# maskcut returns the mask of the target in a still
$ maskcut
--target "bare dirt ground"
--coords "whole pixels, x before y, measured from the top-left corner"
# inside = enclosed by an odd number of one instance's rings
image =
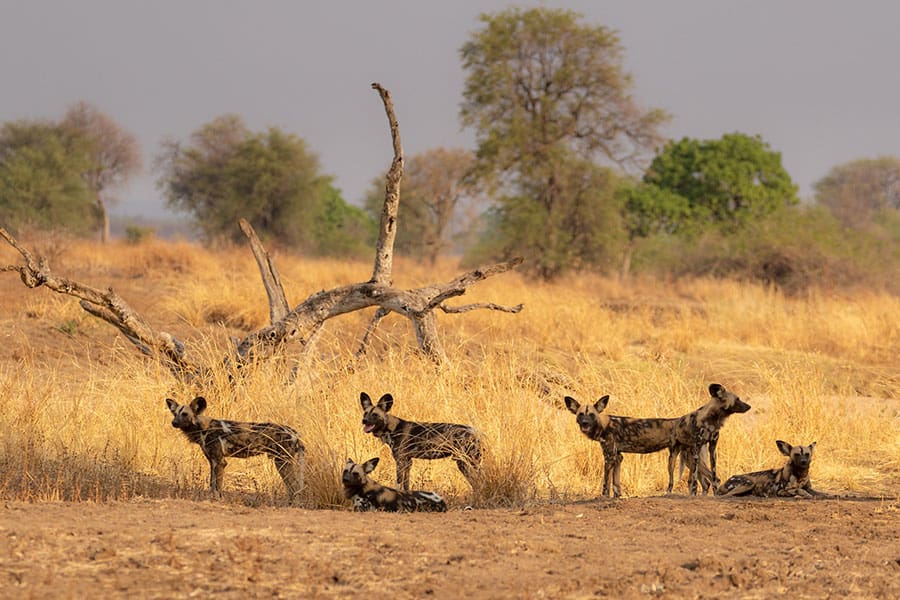
[[[197,597],[240,598],[576,598],[599,597],[628,598],[896,598],[900,597],[900,507],[897,502],[868,499],[785,500],[693,498],[674,496],[538,505],[527,509],[453,510],[445,514],[394,514],[284,508],[251,508],[235,504],[178,500],[138,500],[122,503],[6,503],[0,511],[0,588],[5,598],[152,598]]]

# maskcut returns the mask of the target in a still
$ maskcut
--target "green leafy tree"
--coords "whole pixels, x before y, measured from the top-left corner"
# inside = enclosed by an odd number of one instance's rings
[[[491,233],[506,237],[496,241],[501,255],[525,249],[532,272],[548,279],[575,265],[570,260],[584,264],[597,253],[595,248],[573,248],[575,244],[597,239],[592,235],[572,236],[554,229],[573,221],[581,222],[594,206],[581,204],[593,198],[575,180],[578,173],[593,179],[598,173],[586,163],[604,161],[634,167],[660,140],[658,128],[668,118],[662,111],[641,109],[631,95],[632,79],[622,66],[622,49],[617,34],[607,27],[583,24],[579,15],[567,10],[539,8],[526,10],[512,9],[480,17],[485,27],[475,32],[460,50],[466,77],[461,114],[463,126],[475,128],[477,145],[476,174],[500,193],[500,204],[494,216],[501,221],[513,218]]]
[[[316,217],[315,240],[320,252],[334,256],[351,257],[361,257],[371,255],[376,236],[376,221],[364,210],[345,202],[337,188],[329,186],[321,209]]]
[[[732,231],[748,222],[798,202],[797,189],[790,176],[782,166],[780,153],[773,151],[757,136],[733,133],[716,140],[698,140],[687,138],[667,144],[653,160],[643,179],[644,183],[684,198],[689,202],[689,209],[686,213],[693,225],[713,224]],[[670,204],[666,197],[659,194],[656,198]],[[644,207],[655,205],[652,201]]]
[[[87,140],[48,121],[24,121],[6,122],[0,130],[0,216],[6,225],[14,229],[29,226],[48,229],[62,228],[75,233],[83,234],[94,229],[97,216],[91,191],[83,177],[84,173],[93,168]]]
[[[474,164],[474,157],[471,152],[463,149],[449,149],[440,147],[412,156],[406,160],[401,187],[401,207],[402,223],[395,240],[395,251],[434,264],[439,255],[448,251],[453,245],[453,238],[459,235],[464,236],[473,225],[476,217],[472,210],[479,204],[479,189],[474,180],[469,176]],[[375,218],[379,217],[384,200],[384,176],[374,181],[365,199],[366,210]]]
[[[142,166],[140,146],[135,136],[123,128],[109,116],[87,102],[79,102],[69,108],[60,125],[87,140],[91,165],[82,175],[94,195],[95,206],[100,222],[100,231],[101,241],[108,242],[110,235],[110,226],[107,206],[116,200],[112,192],[123,187],[131,177],[139,173]]]
[[[318,159],[301,138],[275,128],[259,133],[252,133],[236,115],[224,115],[203,126],[192,134],[188,144],[171,141],[165,143],[163,153],[157,160],[157,168],[161,173],[158,182],[171,208],[190,213],[207,241],[226,239],[239,242],[243,237],[237,225],[239,218],[247,219],[261,237],[307,251],[325,254],[330,252],[329,244],[346,248],[353,245],[352,240],[341,240],[341,230],[351,237],[358,235],[360,227],[365,228],[364,215],[347,207],[329,177],[321,173]]]
[[[878,214],[887,210],[900,211],[900,158],[889,156],[872,159],[862,159],[849,162],[835,167],[823,178],[814,184],[815,199],[817,203],[826,207],[845,225],[858,227],[868,223]]]

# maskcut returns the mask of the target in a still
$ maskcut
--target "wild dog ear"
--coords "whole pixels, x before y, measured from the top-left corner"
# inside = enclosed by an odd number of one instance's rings
[[[360,402],[363,410],[367,410],[373,406],[372,401],[369,395],[364,392],[360,392]]]
[[[609,395],[605,395],[600,398],[597,401],[594,405],[595,410],[598,412],[602,412],[606,407],[608,403],[609,399]]]
[[[776,444],[779,450],[782,454],[786,456],[790,456],[792,449],[792,445],[788,443],[781,440],[776,440]]]
[[[575,399],[569,396],[565,396],[564,401],[567,408],[571,413],[576,414],[580,407],[580,403]]]
[[[190,407],[195,415],[199,415],[205,410],[207,406],[207,402],[205,398],[201,396],[197,396],[191,401]]]
[[[170,410],[174,415],[177,410],[179,406],[179,403],[173,399],[167,398],[166,400],[166,404],[169,410]]]
[[[379,400],[377,406],[386,412],[390,411],[394,401],[392,395],[388,393],[383,395]]]
[[[724,386],[714,383],[709,385],[709,394],[713,397],[721,397],[725,390]]]
[[[816,440],[809,445],[810,453],[811,456],[813,452],[817,443]]]
[[[376,467],[379,462],[379,457],[375,457],[363,463],[363,469],[366,474],[371,473]]]

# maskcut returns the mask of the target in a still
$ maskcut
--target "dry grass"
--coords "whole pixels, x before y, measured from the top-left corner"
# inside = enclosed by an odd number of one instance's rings
[[[104,500],[143,496],[203,497],[209,469],[199,450],[170,427],[164,397],[184,400],[199,392],[209,399],[212,416],[282,422],[299,429],[307,446],[306,505],[320,508],[343,504],[338,475],[345,459],[382,458],[374,478],[391,485],[394,465],[386,446],[362,432],[359,392],[394,394],[396,415],[417,420],[445,420],[476,425],[486,442],[485,466],[474,491],[449,461],[415,461],[412,473],[414,487],[439,491],[457,505],[495,506],[518,505],[542,499],[571,499],[598,496],[603,473],[600,446],[583,438],[562,403],[564,393],[588,402],[610,393],[609,413],[636,416],[676,416],[703,404],[709,382],[723,383],[754,406],[750,413],[730,419],[720,442],[720,475],[772,467],[782,462],[774,440],[818,444],[812,472],[815,485],[824,490],[896,497],[900,475],[900,299],[876,293],[845,298],[817,295],[797,300],[759,286],[722,281],[636,282],[628,286],[601,277],[578,276],[553,284],[532,284],[511,273],[474,286],[462,302],[526,303],[519,316],[485,311],[438,317],[450,363],[439,368],[417,355],[408,323],[394,315],[383,322],[367,360],[353,365],[350,360],[371,313],[352,314],[329,322],[313,356],[297,363],[294,356],[248,368],[235,384],[222,369],[208,388],[196,390],[178,386],[165,370],[140,356],[109,327],[84,314],[73,299],[23,287],[13,274],[3,274],[0,289],[5,340],[0,363],[0,497],[33,500],[77,499]],[[180,336],[207,364],[219,363],[229,339],[266,324],[267,300],[249,250],[242,248],[211,253],[189,244],[153,241],[136,246],[69,243],[53,263],[56,272],[101,287],[111,284],[156,326]],[[306,260],[283,254],[275,258],[291,301],[296,302],[321,289],[368,279],[371,264]],[[226,472],[227,500],[251,504],[281,502],[281,484],[271,464],[263,458],[231,461]],[[626,455],[622,475],[625,495],[660,494],[666,482],[664,453],[650,456]],[[459,271],[451,261],[429,269],[401,259],[395,265],[396,285],[407,287],[454,277]],[[16,259],[5,249],[0,258],[5,264]]]

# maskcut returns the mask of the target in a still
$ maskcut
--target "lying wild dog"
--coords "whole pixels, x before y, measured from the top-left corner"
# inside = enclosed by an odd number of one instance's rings
[[[372,480],[367,476],[375,469],[380,459],[376,457],[369,460],[362,464],[356,464],[352,459],[348,458],[343,470],[342,481],[345,496],[352,501],[355,511],[362,512],[379,510],[390,512],[414,512],[418,511],[437,512],[447,512],[447,507],[442,497],[433,492],[423,491],[400,491],[382,485]]]
[[[362,422],[366,433],[370,433],[389,446],[396,464],[397,484],[404,491],[409,489],[409,475],[413,459],[431,459],[452,458],[471,485],[474,472],[481,462],[481,443],[474,429],[469,426],[450,423],[421,423],[403,420],[388,413],[394,403],[391,394],[384,394],[377,403],[373,405],[371,398],[363,391],[359,396],[363,412]]]
[[[636,453],[645,454],[669,449],[668,470],[669,478],[667,493],[671,493],[673,488],[675,459],[681,455],[686,462],[691,458],[683,456],[686,448],[674,441],[674,430],[680,418],[634,418],[603,414],[610,396],[605,395],[592,405],[581,405],[576,399],[565,395],[565,404],[569,411],[576,415],[576,420],[582,433],[589,438],[600,443],[603,450],[604,462],[603,495],[609,496],[611,482],[615,498],[620,496],[620,471],[624,453]],[[704,465],[698,471],[702,474]]]
[[[823,494],[812,489],[809,474],[809,470],[816,441],[807,446],[794,446],[777,439],[776,444],[781,453],[789,458],[784,467],[732,476],[716,490],[716,494],[722,496],[739,496],[750,495],[757,496],[810,497]]]
[[[210,490],[217,496],[221,494],[224,472],[229,457],[246,458],[263,454],[270,455],[288,491],[289,501],[296,501],[303,487],[304,447],[297,432],[288,426],[269,423],[255,423],[213,419],[203,414],[207,406],[206,398],[198,396],[193,399],[189,405],[182,405],[172,399],[166,399],[166,405],[174,416],[172,426],[182,431],[189,441],[199,445],[210,464]]]
[[[719,483],[717,475],[717,447],[720,431],[725,421],[731,414],[747,412],[752,407],[721,385],[716,383],[709,385],[710,401],[700,408],[679,418],[674,431],[674,441],[684,447],[685,461],[689,468],[689,487],[691,495],[696,495],[701,471],[703,467],[702,452],[704,446],[708,446],[710,478],[713,492],[717,490]],[[704,495],[708,490],[708,486],[703,482]]]

